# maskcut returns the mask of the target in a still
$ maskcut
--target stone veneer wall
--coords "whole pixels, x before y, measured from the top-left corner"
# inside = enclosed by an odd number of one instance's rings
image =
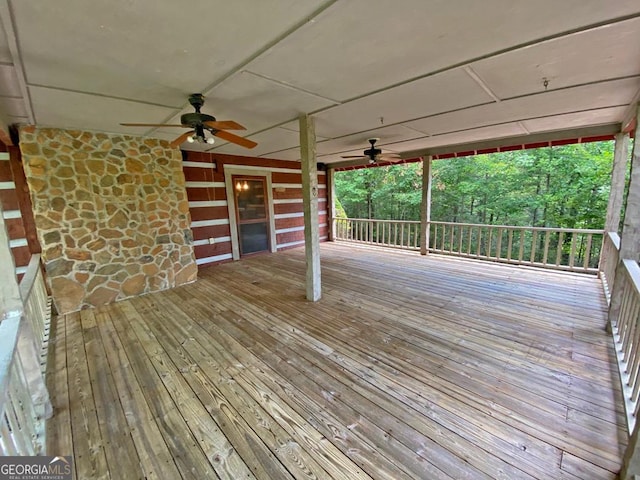
[[[189,211],[180,151],[170,148],[167,141],[130,136],[34,127],[22,127],[20,134],[20,145],[48,279],[54,301],[59,314],[108,303],[144,293],[165,289],[196,280],[197,270],[193,250]]]

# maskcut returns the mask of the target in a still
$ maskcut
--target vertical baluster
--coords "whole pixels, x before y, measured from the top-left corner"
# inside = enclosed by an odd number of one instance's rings
[[[481,253],[482,227],[478,227],[477,230],[478,228],[477,242],[476,257],[480,257]]]
[[[404,226],[404,222],[402,222],[401,225],[400,240],[401,238],[400,247],[404,247],[405,246],[404,237],[404,230],[405,232]]]
[[[562,260],[562,254],[563,246],[564,232],[560,230],[558,237],[558,239],[556,261],[555,265],[560,267]]]
[[[569,262],[569,266],[572,270],[574,266],[577,240],[577,232],[573,232],[572,235],[570,254]]]
[[[629,319],[628,326],[628,332],[626,336],[627,340],[624,346],[624,352],[623,359],[629,364],[632,357],[631,354],[632,347],[634,347],[634,343],[633,341],[637,336],[638,325],[637,325],[639,309],[639,304],[636,300],[635,294],[629,300],[629,308],[627,312],[627,315]]]
[[[550,237],[551,231],[547,230],[545,234],[544,248],[543,255],[543,259],[542,261],[543,265],[546,265],[548,260],[549,245],[550,241]]]
[[[512,253],[513,231],[514,230],[510,229],[508,231],[508,244],[507,261],[510,262],[511,260]]]
[[[640,381],[638,381],[638,377],[640,365],[640,355],[638,351],[638,343],[640,340],[640,326],[636,326],[636,331],[635,340],[632,345],[631,353],[629,359],[629,363],[627,367],[627,371],[630,377],[630,381],[633,385],[633,391],[636,393],[631,396],[637,400]],[[639,299],[634,296],[635,312],[634,322],[638,323],[638,312],[639,304],[638,306]]]
[[[640,343],[640,325],[638,325],[640,310],[640,302],[636,295],[634,296],[633,303],[634,308],[633,321],[635,324],[634,335],[630,342],[631,347],[629,351],[627,356],[624,357],[627,362],[627,373],[633,372],[634,364],[637,363],[639,351],[638,346],[639,341]]]
[[[526,236],[526,232],[524,229],[520,229],[519,244],[519,248],[518,261],[522,263],[524,256],[524,247]]]
[[[25,397],[26,383],[19,371],[21,367],[17,353],[10,371],[9,401],[5,411],[13,436],[14,441],[19,455],[35,455],[29,426],[23,406],[31,405],[30,398]]]
[[[446,224],[442,224],[442,231],[441,246],[440,250],[444,253],[445,249],[446,235],[446,229],[447,225]]]
[[[623,359],[628,360],[625,355],[627,344],[628,344],[632,326],[632,320],[629,314],[629,312],[632,307],[632,287],[627,283],[626,283],[619,315],[622,321],[620,322],[619,335],[621,348],[620,349],[623,355]]]
[[[531,252],[530,259],[530,263],[534,263],[535,261],[535,256],[537,244],[537,237],[538,231],[533,229],[532,234]]]
[[[586,271],[589,268],[591,253],[593,234],[589,233],[588,235],[587,233],[587,239],[585,251],[584,256],[583,267]]]
[[[3,448],[0,449],[0,454],[3,456],[18,456],[18,451],[10,432],[8,420],[3,413],[0,417],[0,438],[2,441]]]
[[[627,331],[629,318],[626,314],[629,307],[629,301],[631,294],[632,287],[630,279],[625,278],[622,298],[621,301],[620,311],[618,317],[618,325],[617,323],[618,331],[619,341],[621,345],[624,345]]]
[[[473,241],[473,235],[474,227],[469,226],[469,235],[467,247],[467,255],[470,256],[471,256],[471,252]]]
[[[502,246],[503,228],[498,228],[497,242],[496,245],[496,259],[500,259],[502,258],[502,254],[501,250]]]
[[[492,246],[493,236],[493,230],[494,230],[492,226],[488,226],[488,234],[487,247],[485,251],[486,257],[489,258],[491,257]]]
[[[434,232],[432,237],[429,237],[432,239],[433,247],[434,250],[437,250],[437,239],[438,229],[438,225],[434,223],[433,225],[434,229]]]
[[[638,394],[640,390],[640,381],[638,381],[638,355],[634,355],[636,356],[630,357],[631,363],[631,368],[628,368],[629,378],[629,385],[632,389],[631,400],[635,402],[638,400]],[[634,308],[632,309],[635,313],[632,321],[637,324],[638,320],[638,303],[639,299],[635,295],[633,299],[634,304]]]
[[[449,253],[453,253],[454,251],[455,235],[456,225],[452,224],[450,229],[449,244]]]

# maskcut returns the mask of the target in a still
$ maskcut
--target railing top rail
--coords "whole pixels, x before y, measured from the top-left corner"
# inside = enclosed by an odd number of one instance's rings
[[[380,219],[375,219],[353,218],[336,218],[336,220],[351,221],[374,222],[396,223],[411,224],[420,224],[420,221],[402,220]]]
[[[429,223],[440,225],[450,225],[487,228],[487,227],[496,228],[518,230],[546,231],[555,232],[574,233],[597,234],[604,234],[604,229],[579,229],[571,228],[549,227],[519,226],[502,225],[480,224],[466,223],[452,222],[430,221]]]
[[[0,416],[4,413],[5,403],[7,399],[10,374],[17,346],[18,337],[22,316],[15,316],[3,320],[0,324]]]
[[[36,281],[40,268],[40,254],[33,254],[31,258],[26,271],[23,277],[20,282],[19,288],[22,300],[26,301]]]
[[[455,222],[431,221],[427,223],[438,225],[460,226],[469,227],[496,228],[518,230],[543,231],[570,233],[599,234],[603,234],[606,232],[602,229],[583,229],[571,228],[549,227],[519,226],[502,225],[480,224]],[[352,218],[338,218],[335,220],[351,221],[374,222],[396,223],[413,224],[420,224],[420,221],[400,220],[376,219]],[[619,237],[613,232],[608,232],[615,244],[614,238],[618,238],[618,249],[619,247]]]
[[[635,290],[636,295],[640,295],[640,267],[637,261],[633,259],[624,259],[623,261],[626,271],[633,286]]]
[[[607,232],[607,235],[615,247],[618,252],[620,249],[620,237],[617,232]]]

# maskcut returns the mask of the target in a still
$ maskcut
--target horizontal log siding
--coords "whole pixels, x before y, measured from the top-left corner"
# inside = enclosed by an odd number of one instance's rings
[[[28,245],[24,219],[20,207],[19,197],[16,184],[16,180],[9,154],[5,146],[0,143],[0,203],[2,206],[2,212],[8,232],[9,239],[11,243],[11,250],[14,260],[17,277],[21,279],[30,261],[31,255]],[[23,178],[25,173],[18,171],[18,174],[22,173]]]
[[[229,223],[226,193],[224,185],[224,165],[242,165],[270,171],[273,189],[274,208],[277,250],[282,250],[304,245],[304,227],[301,172],[299,162],[196,152],[184,152],[184,170],[191,217],[195,253],[198,264],[202,267],[229,261],[232,257],[231,234]],[[320,240],[327,241],[328,235],[326,173],[320,170],[318,177]],[[210,238],[214,239],[213,244],[208,243]]]

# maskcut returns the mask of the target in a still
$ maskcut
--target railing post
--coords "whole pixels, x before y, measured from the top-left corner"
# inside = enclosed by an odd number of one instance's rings
[[[622,299],[622,292],[620,288],[616,288],[616,285],[622,285],[622,281],[618,281],[624,273],[622,263],[624,259],[633,259],[637,262],[640,258],[640,146],[638,140],[638,135],[640,135],[640,103],[636,108],[636,127],[632,158],[631,172],[620,245],[619,260],[616,270],[613,290],[611,293],[611,302],[609,308],[608,321],[606,327],[607,331],[611,333],[611,326],[616,324],[619,316],[620,307]]]
[[[318,187],[316,153],[316,141],[314,119],[307,115],[300,115],[299,120],[303,196],[305,247],[305,252],[307,268],[306,277],[306,298],[314,302],[319,300],[321,296],[321,272],[319,238],[318,207]]]
[[[629,133],[618,133],[615,138],[615,149],[611,177],[611,185],[607,209],[604,231],[619,232],[621,211],[623,202],[625,182],[625,176],[628,157]]]
[[[327,198],[328,206],[327,210],[329,218],[328,219],[328,237],[329,241],[335,241],[336,237],[336,230],[337,226],[336,221],[335,192],[335,170],[332,168],[327,168]]]
[[[421,217],[420,246],[420,251],[421,255],[427,255],[428,253],[429,246],[431,202],[432,175],[431,168],[432,156],[425,156],[423,159],[422,186]]]

